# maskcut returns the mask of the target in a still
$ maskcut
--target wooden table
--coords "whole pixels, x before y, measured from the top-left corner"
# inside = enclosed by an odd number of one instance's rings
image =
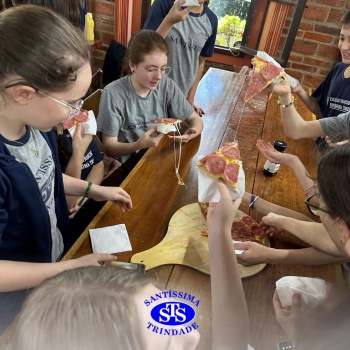
[[[121,213],[110,203],[106,204],[63,259],[77,258],[92,251],[87,229],[125,223],[128,231],[133,251],[117,254],[120,261],[128,261],[133,254],[149,249],[161,241],[167,230],[167,224],[174,213],[183,206],[197,201],[197,183],[196,154],[204,155],[215,150],[225,142],[232,141],[238,128],[237,136],[246,177],[246,190],[273,202],[309,214],[303,202],[302,191],[298,189],[297,181],[289,170],[282,167],[274,178],[268,178],[262,175],[262,167],[265,160],[260,158],[255,145],[256,139],[263,138],[269,140],[282,139],[288,143],[288,151],[299,155],[312,174],[317,166],[313,154],[314,144],[312,140],[300,140],[295,142],[286,138],[281,125],[279,111],[274,97],[267,103],[267,92],[261,93],[244,107],[243,97],[247,87],[248,79],[235,73],[217,69],[210,68],[202,80],[197,91],[195,103],[203,108],[206,113],[203,117],[205,127],[201,136],[184,145],[180,171],[187,186],[178,186],[174,171],[173,143],[164,137],[158,147],[149,149],[121,186],[131,195],[134,207],[131,212]],[[332,283],[342,277],[339,265],[312,266],[290,265],[268,265],[263,271],[256,275],[242,280],[249,309],[250,323],[250,344],[258,350],[274,350],[277,342],[284,338],[283,332],[276,322],[271,301],[275,287],[275,281],[286,275],[294,275],[320,277]],[[182,290],[196,296],[201,301],[196,319],[201,335],[201,339],[198,349],[211,349],[211,306],[210,277],[187,267],[179,265],[165,265],[148,271],[147,274],[155,278],[160,286],[165,289]],[[302,247],[301,243],[290,238],[286,241],[277,237],[270,240],[273,247]],[[246,212],[248,208],[242,204],[240,209]]]

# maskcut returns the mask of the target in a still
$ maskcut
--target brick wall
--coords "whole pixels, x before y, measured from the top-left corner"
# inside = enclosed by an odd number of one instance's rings
[[[304,11],[303,15],[287,66],[287,72],[291,75],[299,79],[302,85],[314,88],[318,86],[333,65],[341,60],[339,50],[337,46],[339,37],[340,27],[340,20],[343,14],[350,9],[350,2],[346,0],[307,0],[307,7]]]
[[[111,41],[114,37],[114,10],[115,0],[93,0],[88,3],[88,10],[93,13],[93,15],[95,26],[95,39],[102,41],[102,45],[97,48],[93,49],[92,58],[93,72],[97,69],[102,67],[105,55],[108,47]]]
[[[302,85],[313,88],[317,87],[334,64],[340,61],[340,55],[337,46],[339,35],[339,23],[342,16],[347,10],[350,10],[350,1],[344,0],[308,0],[307,7],[304,11],[303,16],[292,50],[287,67],[287,72],[298,79],[299,79]],[[94,69],[102,66],[104,57],[109,44],[114,35],[114,8],[115,0],[92,0],[91,4],[95,22],[95,35],[96,39],[102,40],[102,46],[93,52],[93,63]],[[237,67],[215,64],[208,62],[208,66],[214,66],[235,71],[237,71]]]

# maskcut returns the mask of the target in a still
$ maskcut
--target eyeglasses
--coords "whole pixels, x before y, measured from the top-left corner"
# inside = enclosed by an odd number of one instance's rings
[[[36,93],[40,94],[56,102],[70,109],[70,112],[67,118],[68,119],[73,119],[78,113],[83,112],[82,108],[84,101],[81,99],[77,100],[74,104],[71,104],[62,100],[53,97],[46,94],[38,89],[32,85],[31,85],[27,83],[20,82],[12,84],[11,84],[4,87],[5,89],[21,85],[32,87],[34,89]]]
[[[146,68],[142,67],[148,74],[153,76],[157,76],[158,72],[160,72],[163,77],[167,76],[171,71],[172,69],[171,67],[155,68]]]
[[[315,216],[319,216],[319,211],[329,214],[329,211],[325,209],[319,207],[319,202],[317,198],[316,193],[305,200],[304,202],[307,206],[310,213]]]

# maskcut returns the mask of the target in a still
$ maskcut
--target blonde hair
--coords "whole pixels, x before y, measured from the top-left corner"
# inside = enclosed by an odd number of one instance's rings
[[[133,297],[144,287],[150,284],[150,280],[137,272],[115,267],[84,267],[76,269],[65,271],[45,281],[32,292],[25,303],[11,342],[14,350],[56,350],[69,349],[96,350],[97,348],[105,350],[142,350],[146,348],[142,334],[141,323]]]

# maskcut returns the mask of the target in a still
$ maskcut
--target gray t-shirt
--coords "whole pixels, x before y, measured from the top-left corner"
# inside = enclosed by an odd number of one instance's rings
[[[338,142],[350,139],[350,112],[346,112],[335,117],[331,117],[319,119],[320,124],[325,134],[330,138],[332,142]]]
[[[186,97],[196,78],[198,72],[199,58],[200,54],[208,39],[213,33],[213,28],[208,16],[205,15],[200,17],[188,16],[186,20],[176,23],[171,29],[166,38],[169,49],[168,66],[173,68],[169,75],[177,84]],[[190,39],[188,33],[192,33],[191,38]]]
[[[131,85],[130,76],[126,76],[113,82],[105,87],[102,93],[97,121],[98,130],[108,136],[117,137],[119,142],[127,143],[136,142],[148,129],[148,124],[159,118],[174,118],[184,120],[190,117],[194,110],[172,79],[166,77],[161,80],[156,90],[150,92],[146,98],[142,97],[137,94]],[[121,156],[121,161],[124,162],[128,159],[130,155]]]
[[[52,241],[52,261],[56,262],[63,252],[63,241],[62,236],[57,226],[57,219],[55,209],[54,189],[55,185],[55,164],[53,159],[51,150],[47,143],[39,131],[28,128],[27,133],[22,139],[23,140],[28,137],[28,133],[30,133],[28,141],[22,145],[14,145],[6,144],[11,154],[19,161],[27,164],[35,178],[44,203],[47,209],[50,220]],[[36,155],[37,151],[38,158]]]

